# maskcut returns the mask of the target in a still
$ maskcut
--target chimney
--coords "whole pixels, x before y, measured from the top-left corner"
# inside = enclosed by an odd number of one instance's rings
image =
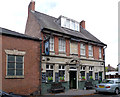
[[[80,22],[80,26],[82,26],[82,28],[84,28],[85,29],[85,21],[83,20]],[[81,28],[81,27],[80,27]]]
[[[31,10],[34,11],[35,11],[35,2],[36,1],[32,0],[31,1],[28,7],[28,14],[30,10],[31,12]]]

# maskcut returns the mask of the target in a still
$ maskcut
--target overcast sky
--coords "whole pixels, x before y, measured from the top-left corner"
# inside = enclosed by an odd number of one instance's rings
[[[110,64],[111,66],[116,67],[117,67],[118,61],[118,1],[120,1],[120,0],[35,0],[36,4],[35,10],[41,12],[55,17],[59,17],[61,15],[65,16],[78,21],[79,23],[81,20],[85,20],[86,22],[86,30],[88,30],[88,31],[99,39],[106,44],[107,44],[106,53],[106,65]],[[24,33],[27,19],[28,11],[28,4],[29,4],[31,0],[0,0],[0,27],[6,28],[8,29],[22,33]]]

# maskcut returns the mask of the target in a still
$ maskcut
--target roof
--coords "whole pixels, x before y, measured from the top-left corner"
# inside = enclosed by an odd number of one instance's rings
[[[65,34],[73,37],[73,36],[83,40],[91,41],[96,43],[101,44],[104,46],[107,44],[105,44],[98,39],[85,29],[81,27],[81,32],[79,31],[75,31],[67,28],[61,27],[56,21],[59,19],[54,17],[35,11],[33,11],[35,12],[31,11],[38,21],[38,22],[40,25],[40,27],[41,25],[43,30],[44,28],[52,30],[57,32],[61,34]]]
[[[42,40],[34,37],[29,36],[25,34],[20,33],[10,30],[0,27],[0,35],[4,35],[16,37],[27,39],[38,41]]]
[[[109,65],[105,67],[109,68],[106,70],[111,71],[116,71],[116,69],[114,67],[110,66],[110,63]]]

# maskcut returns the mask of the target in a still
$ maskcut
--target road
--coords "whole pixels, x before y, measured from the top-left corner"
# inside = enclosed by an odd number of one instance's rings
[[[91,95],[84,96],[82,95],[77,96],[73,95],[75,96],[71,95],[52,95],[40,96],[36,96],[39,97],[120,97],[120,93],[119,95],[111,94],[93,94]]]
[[[81,96],[84,97],[120,97],[120,94],[118,95],[107,93],[99,93],[101,94],[96,94],[85,96]],[[78,97],[80,96],[75,96]]]
[[[76,95],[78,96],[72,95],[50,95],[38,96],[36,97],[120,97],[120,94],[118,95],[107,93],[102,93],[98,94],[94,94],[85,96],[81,95]]]

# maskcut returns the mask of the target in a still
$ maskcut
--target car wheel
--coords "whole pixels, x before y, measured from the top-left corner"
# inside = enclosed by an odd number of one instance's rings
[[[97,89],[95,93],[98,94],[99,92],[98,93]]]
[[[115,90],[115,94],[118,95],[119,93],[119,89],[117,87]]]

